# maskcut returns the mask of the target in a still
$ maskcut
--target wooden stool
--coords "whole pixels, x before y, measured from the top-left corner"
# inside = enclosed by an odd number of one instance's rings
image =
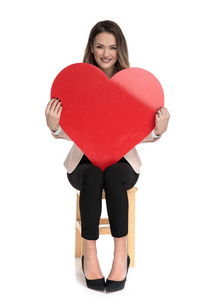
[[[136,186],[127,191],[129,204],[129,211],[128,228],[127,249],[128,253],[130,257],[130,267],[134,267],[135,263],[135,193],[137,190]],[[83,248],[83,240],[81,236],[81,220],[79,206],[79,201],[80,195],[79,197],[80,192],[78,191],[77,191],[76,218],[76,231],[75,252],[75,257],[81,257],[83,254],[84,249]],[[109,218],[101,218],[100,220],[99,233],[100,235],[111,234],[109,222]],[[102,199],[105,199],[105,192],[103,189],[102,195]]]

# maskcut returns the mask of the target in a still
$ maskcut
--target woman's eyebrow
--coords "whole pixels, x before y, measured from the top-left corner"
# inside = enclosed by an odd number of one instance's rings
[[[102,46],[103,46],[105,45],[98,43],[94,43]],[[116,47],[116,45],[110,45],[110,47]]]
[[[94,43],[102,46],[103,46],[105,45],[98,43]]]

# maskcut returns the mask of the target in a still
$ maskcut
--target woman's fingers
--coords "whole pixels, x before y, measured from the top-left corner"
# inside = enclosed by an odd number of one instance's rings
[[[56,131],[58,128],[59,123],[62,109],[61,101],[57,98],[52,98],[47,105],[46,112],[45,110],[46,115],[46,119],[48,127],[53,131]]]
[[[59,104],[59,100],[57,97],[54,102],[53,100],[53,102],[50,109],[51,114],[54,115],[54,113],[57,113],[57,105]]]
[[[167,108],[163,107],[161,108],[159,108],[156,113],[156,117],[167,118],[171,117],[170,116],[169,112],[168,112]]]
[[[54,101],[55,101],[55,98],[52,98],[48,103],[46,108],[45,113],[48,114]]]
[[[167,108],[163,107],[164,108],[159,108],[156,113],[155,118],[155,126],[156,124],[155,131],[156,135],[160,135],[166,131],[167,129],[170,116],[169,112],[168,112]]]
[[[59,113],[62,107],[61,102],[61,100],[58,100],[54,110],[56,114],[60,114]]]
[[[60,117],[62,110],[62,106],[61,101],[59,107],[57,111],[58,117]]]
[[[57,115],[58,111],[59,112],[61,104],[61,100],[57,99],[59,98],[54,99],[56,98],[52,98],[49,102],[46,109],[46,114],[50,115],[52,116]]]

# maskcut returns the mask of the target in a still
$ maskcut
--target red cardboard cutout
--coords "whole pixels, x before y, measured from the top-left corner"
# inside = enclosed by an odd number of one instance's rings
[[[159,82],[154,75],[147,71],[139,68],[131,68],[123,70],[117,73],[109,80],[102,70],[90,64],[78,63],[69,66],[61,71],[54,80],[51,91],[51,97],[57,97],[61,100],[63,107],[60,122],[60,126],[66,133],[85,154],[91,161],[95,165],[99,167],[103,170],[108,166],[115,163],[146,137],[155,128],[155,116],[156,110],[164,105],[164,97],[163,90]]]

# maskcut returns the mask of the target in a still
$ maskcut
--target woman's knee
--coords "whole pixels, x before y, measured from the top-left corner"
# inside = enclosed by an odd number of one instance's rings
[[[119,168],[120,167],[116,164],[113,164],[106,168],[104,172],[104,182],[105,186],[109,184],[109,185],[112,184],[116,185],[117,184],[124,184],[125,182],[124,177],[124,173],[123,169]]]
[[[92,165],[88,165],[88,167],[84,170],[83,175],[83,179],[82,177],[83,183],[84,184],[88,184],[92,186],[95,185],[103,186],[103,174],[102,170],[98,167],[91,164]]]

